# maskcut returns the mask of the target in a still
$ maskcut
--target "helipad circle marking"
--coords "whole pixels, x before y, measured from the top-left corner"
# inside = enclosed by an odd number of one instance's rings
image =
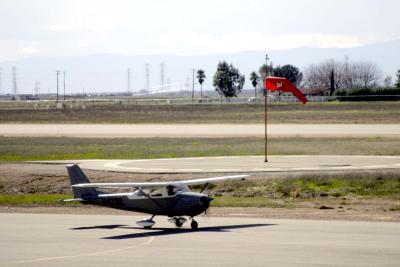
[[[280,172],[313,171],[340,171],[363,170],[390,169],[400,169],[400,156],[362,156],[322,155],[286,155],[284,156],[269,156],[269,163],[264,163],[262,156],[234,156],[230,157],[224,156],[218,157],[178,158],[156,159],[128,160],[118,160],[106,161],[102,160],[96,161],[81,161],[82,168],[98,170],[127,172],[146,173],[191,173],[214,172]]]

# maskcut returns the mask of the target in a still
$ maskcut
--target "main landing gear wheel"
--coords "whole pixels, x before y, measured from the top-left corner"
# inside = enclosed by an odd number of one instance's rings
[[[194,230],[197,230],[198,229],[198,225],[197,221],[193,220],[192,220],[191,224],[191,228]]]
[[[176,227],[180,228],[181,226],[182,228],[183,223],[182,223],[178,221],[175,222]]]

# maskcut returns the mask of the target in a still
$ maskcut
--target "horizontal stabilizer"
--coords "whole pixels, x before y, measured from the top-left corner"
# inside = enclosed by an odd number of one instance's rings
[[[77,202],[82,201],[86,201],[84,199],[80,198],[74,198],[72,199],[65,199],[62,201],[67,202],[72,202],[79,201]]]

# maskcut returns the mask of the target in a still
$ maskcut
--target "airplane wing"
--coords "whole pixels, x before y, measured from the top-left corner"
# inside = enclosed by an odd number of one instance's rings
[[[214,183],[223,182],[229,180],[246,180],[244,179],[250,175],[235,175],[233,176],[227,176],[208,178],[204,178],[189,180],[179,182],[182,183],[188,186],[193,185],[197,185],[210,183]]]
[[[84,183],[72,185],[72,187],[89,188],[143,188],[141,189],[148,188],[152,188],[172,186],[187,185],[187,186],[221,182],[229,180],[246,180],[244,179],[250,175],[236,175],[232,176],[224,176],[220,177],[206,178],[187,180],[180,181],[162,182],[141,182],[133,183],[129,182],[123,183]]]

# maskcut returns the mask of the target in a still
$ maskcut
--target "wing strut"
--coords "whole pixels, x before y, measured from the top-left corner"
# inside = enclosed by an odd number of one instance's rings
[[[201,193],[206,189],[209,184],[210,183],[206,183],[203,187],[200,192]]]

